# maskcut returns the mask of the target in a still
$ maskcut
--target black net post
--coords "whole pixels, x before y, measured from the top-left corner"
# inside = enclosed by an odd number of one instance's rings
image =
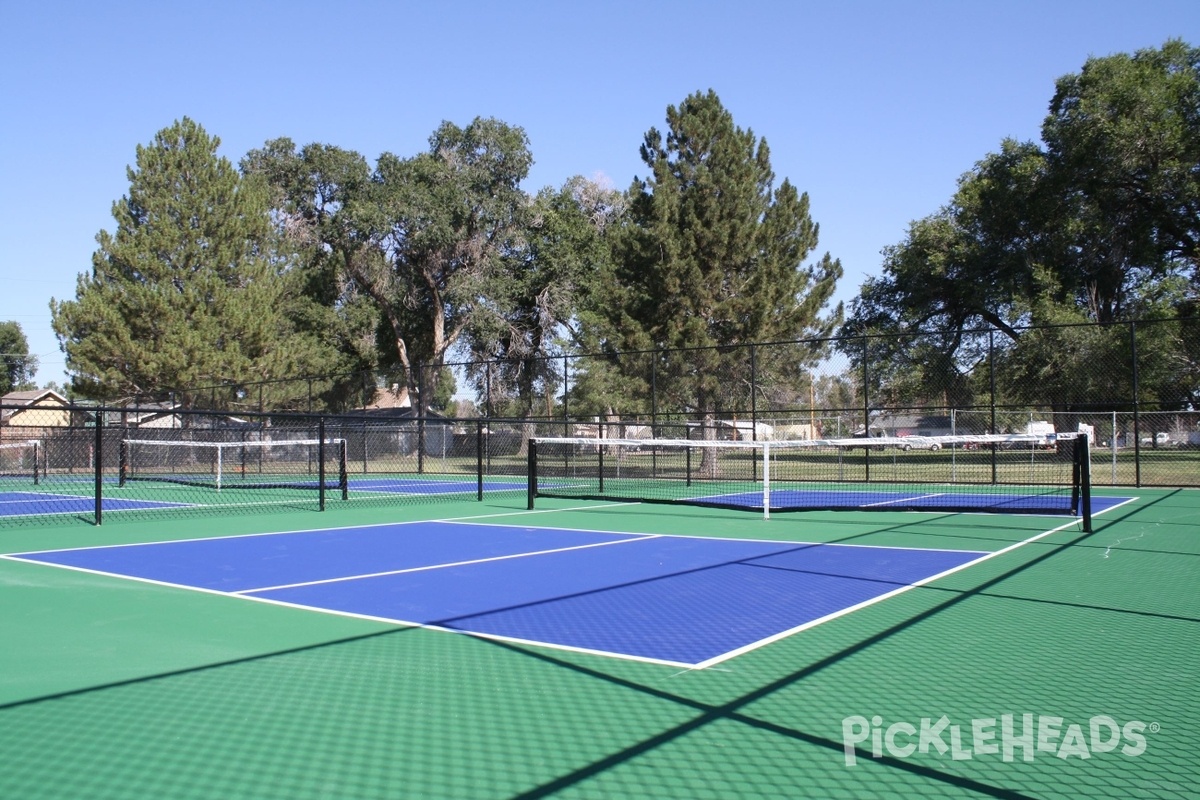
[[[33,468],[33,481],[34,485],[39,485],[39,469],[40,445],[38,441],[34,441],[32,446]]]
[[[1075,467],[1076,475],[1075,482],[1079,495],[1079,513],[1082,519],[1083,530],[1089,533],[1093,532],[1091,500],[1090,442],[1086,435],[1080,435],[1076,437]]]

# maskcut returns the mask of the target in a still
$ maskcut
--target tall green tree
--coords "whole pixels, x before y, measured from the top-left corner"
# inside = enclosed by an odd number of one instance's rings
[[[1081,72],[1059,79],[1042,132],[1044,144],[1008,141],[964,175],[952,200],[936,214],[913,223],[904,241],[885,250],[882,276],[866,281],[841,332],[847,337],[870,333],[905,334],[898,338],[872,340],[865,350],[854,344],[847,354],[871,364],[880,380],[898,398],[968,402],[987,339],[986,328],[1001,333],[999,365],[1018,375],[1041,376],[1026,385],[1064,397],[1088,397],[1100,402],[1099,385],[1069,387],[1061,382],[1097,373],[1087,363],[1098,353],[1099,341],[1043,331],[1027,335],[1030,326],[1075,325],[1194,314],[1200,297],[1200,105],[1200,51],[1176,40],[1160,48],[1087,60]],[[1171,350],[1178,342],[1168,325],[1156,327],[1162,335],[1141,349]],[[1060,344],[1070,363],[1058,355],[1042,369],[1035,354],[1057,352]],[[1106,352],[1117,353],[1120,336],[1104,334]]]
[[[568,378],[562,356],[584,344],[578,315],[594,288],[595,281],[609,267],[610,253],[604,234],[619,215],[624,201],[620,193],[577,175],[556,190],[547,186],[533,199],[521,241],[509,250],[473,323],[466,329],[471,358],[491,362],[489,366],[479,364],[470,372],[481,397],[487,396],[495,407],[499,399],[510,397],[517,406],[505,413],[526,416],[553,412]]]
[[[1080,72],[1059,79],[1042,132],[1046,144],[1049,179],[1062,207],[1060,217],[1073,226],[1070,246],[1062,251],[1062,279],[1097,321],[1170,313],[1184,297],[1165,285],[1177,276],[1191,276],[1193,300],[1200,276],[1200,49],[1172,39],[1161,48],[1089,59]]]
[[[277,191],[276,209],[293,239],[305,243],[314,295],[341,315],[347,342],[360,332],[371,310],[378,368],[391,375],[411,400],[424,385],[428,407],[444,382],[446,355],[479,319],[511,252],[520,246],[529,204],[519,186],[532,162],[525,131],[495,119],[478,118],[464,128],[446,121],[431,135],[427,151],[407,158],[383,152],[372,169],[361,155],[329,145],[308,145],[297,152],[289,139],[274,140],[243,162],[248,172],[265,175]]]
[[[3,365],[3,369],[0,373],[0,395],[33,388],[33,380],[39,360],[29,353],[28,343],[20,324],[14,321],[0,322],[0,361]]]
[[[378,161],[365,200],[348,206],[351,230],[370,247],[361,257],[346,260],[347,275],[373,300],[381,313],[384,336],[390,348],[381,355],[401,370],[412,392],[421,384],[416,365],[428,365],[425,390],[435,389],[447,354],[480,316],[482,302],[490,296],[509,252],[520,244],[530,206],[520,184],[533,164],[525,131],[493,118],[477,118],[464,128],[445,121],[430,138],[428,151],[406,159],[385,152]]]
[[[668,107],[666,135],[651,127],[639,151],[650,173],[631,185],[625,223],[615,239],[615,266],[595,311],[605,319],[608,347],[615,350],[692,348],[663,358],[656,368],[658,392],[679,411],[711,422],[718,407],[731,401],[727,394],[748,383],[748,354],[718,348],[827,335],[840,319],[841,309],[826,310],[842,271],[839,263],[827,254],[806,265],[818,242],[818,227],[809,214],[809,199],[785,179],[776,187],[766,141],[738,126],[712,90],[687,97],[678,107]],[[814,361],[817,351],[790,353],[799,361]]]
[[[113,205],[116,232],[100,231],[91,273],[79,275],[75,300],[51,301],[52,323],[66,357],[74,391],[85,397],[104,399],[171,393],[185,405],[203,401],[232,404],[238,395],[195,390],[216,385],[236,386],[309,374],[327,364],[328,351],[315,333],[298,329],[295,320],[305,306],[277,244],[264,181],[242,178],[232,164],[216,154],[220,141],[187,117],[158,133],[150,145],[137,147],[136,166],[128,169],[129,193]]]
[[[371,245],[352,224],[348,206],[364,201],[371,183],[371,170],[365,158],[355,152],[324,144],[309,144],[298,150],[290,138],[267,141],[263,148],[250,151],[240,164],[244,173],[265,179],[271,188],[272,214],[281,239],[295,262],[294,272],[303,297],[309,300],[303,322],[306,329],[318,332],[337,354],[321,387],[328,407],[337,408],[369,402],[372,396],[362,397],[363,375],[374,375],[380,361],[376,338],[381,314],[373,301],[349,276],[348,263],[373,256]],[[371,378],[368,392],[375,392],[375,380]]]

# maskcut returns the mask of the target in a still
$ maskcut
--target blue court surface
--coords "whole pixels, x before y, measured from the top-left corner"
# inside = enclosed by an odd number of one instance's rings
[[[12,517],[62,514],[93,513],[95,509],[95,497],[75,495],[33,492],[0,492],[0,517]],[[139,510],[182,507],[187,504],[176,503],[123,499],[105,497],[102,501],[102,511]]]
[[[560,648],[689,667],[708,666],[743,651],[846,612],[987,556],[982,552],[719,539],[492,525],[442,521],[399,524],[28,553],[7,557],[320,610]]]

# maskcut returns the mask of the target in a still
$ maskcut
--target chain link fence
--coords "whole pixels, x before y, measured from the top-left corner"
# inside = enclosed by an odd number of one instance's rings
[[[497,493],[523,493],[526,489],[520,429],[433,417],[396,421],[370,415],[230,414],[180,409],[166,415],[147,416],[135,409],[58,405],[2,408],[11,423],[0,428],[0,523],[84,521],[100,524],[107,516],[165,517],[260,509],[326,510],[332,507],[375,506],[483,499]]]
[[[1018,329],[1007,335],[995,330],[963,331],[951,356],[948,344],[934,335],[870,336],[686,350],[563,356],[530,364],[525,374],[539,378],[521,385],[495,377],[522,374],[512,365],[470,365],[472,373],[490,378],[479,390],[481,413],[536,419],[539,435],[550,435],[772,440],[918,437],[984,434],[1027,434],[1043,437],[1049,445],[1058,434],[1084,432],[1093,447],[1093,481],[1098,485],[1200,486],[1200,321],[1186,319],[1104,325],[1080,325]]]
[[[1183,320],[1023,329],[1006,336],[993,329],[963,332],[953,351],[934,335],[870,336],[684,350],[572,355],[535,359],[462,363],[420,368],[399,391],[409,402],[401,407],[378,407],[379,379],[360,375],[197,390],[187,395],[195,402],[211,399],[211,409],[188,407],[179,397],[101,407],[67,403],[53,393],[0,407],[0,474],[5,498],[0,523],[69,516],[98,522],[107,511],[147,515],[208,512],[225,507],[323,508],[330,503],[378,504],[424,502],[523,490],[527,442],[531,436],[763,440],[926,437],[980,434],[1027,434],[1042,437],[1050,447],[1058,434],[1083,432],[1090,440],[1094,486],[1200,486],[1200,320]],[[474,390],[475,402],[456,404],[471,415],[448,416],[419,401],[444,395],[446,380]],[[245,408],[268,403],[272,397],[287,398],[284,409]],[[293,413],[296,404],[315,407],[314,413]]]

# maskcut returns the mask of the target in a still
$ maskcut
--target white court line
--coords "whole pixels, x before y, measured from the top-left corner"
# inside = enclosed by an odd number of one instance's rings
[[[867,508],[891,505],[919,500],[928,499],[939,497],[947,496],[947,493],[935,493],[917,496],[912,496],[877,502],[864,504],[859,508]]]
[[[15,495],[21,495],[22,497],[14,499],[4,499],[0,500],[0,504],[25,504],[38,501],[55,502],[71,500],[93,500],[92,497],[81,495],[68,495],[56,493],[43,493],[28,491],[15,491],[13,492],[5,492],[2,494]]]
[[[616,507],[637,504],[621,502],[594,506],[502,512],[460,517],[344,525],[322,528],[312,528],[224,535],[226,536],[194,537],[174,539],[62,548],[20,552],[29,555],[63,552],[121,548],[233,539],[367,529],[389,527],[399,527],[432,523],[468,524],[469,520],[547,513],[558,511],[591,510],[595,508]],[[232,508],[244,505],[259,506],[263,503],[221,505],[217,508]],[[614,531],[592,531],[636,536],[641,534]],[[160,510],[156,509],[128,509],[120,511]],[[172,508],[189,507],[210,507],[206,506],[185,506],[181,504]],[[284,505],[294,501],[278,501]]]
[[[362,579],[434,570],[476,564],[496,562],[524,557],[558,553],[587,549],[610,545],[662,538],[658,535],[649,534],[638,537],[535,551],[529,551],[498,556],[492,556],[455,562],[449,562],[370,573],[346,576],[265,587],[239,590],[228,594],[239,595],[308,586],[328,584]]]
[[[738,648],[695,665],[695,669],[704,669],[784,638],[878,603],[1009,552],[1050,535],[1067,529],[1077,524],[1078,520],[1072,521],[962,564],[837,611],[827,615]]]
[[[238,594],[184,584],[176,584],[164,581],[51,562],[47,562],[0,554],[0,560],[51,567],[87,574],[126,580],[162,587],[197,592],[214,596],[261,603],[309,612],[316,612],[333,616],[377,622],[408,628],[415,628],[556,650],[666,666],[679,669],[690,670],[695,668],[694,664],[631,654],[608,651],[466,630],[431,624],[306,605],[252,595]]]
[[[480,638],[592,655],[596,655],[692,670],[709,668],[745,653],[890,598],[1018,548],[1070,527],[1079,521],[1072,521],[960,565],[862,602],[696,664],[577,647],[469,631],[403,620],[379,617],[291,603],[260,597],[162,581],[0,554],[0,559],[51,567],[204,593],[222,597],[229,597],[339,616],[473,636]],[[476,515],[458,518],[355,525],[217,537],[200,537],[192,539],[41,551],[45,553],[171,543],[186,541],[203,541],[296,533],[305,533],[418,524],[426,522],[474,524],[466,520],[495,518],[632,505],[628,503],[609,504]],[[581,546],[586,547],[635,541],[645,538],[719,538],[713,537],[664,536],[627,534],[638,538]],[[825,544],[774,540],[727,539],[731,541],[756,541],[780,544]],[[1135,497],[1106,509],[1102,513],[1134,501]],[[871,545],[846,545],[833,546],[856,547],[878,547]],[[580,531],[573,528],[553,530]],[[924,550],[930,548],[895,548]],[[593,531],[607,533],[622,533],[609,531]],[[981,551],[957,551],[972,553]]]

